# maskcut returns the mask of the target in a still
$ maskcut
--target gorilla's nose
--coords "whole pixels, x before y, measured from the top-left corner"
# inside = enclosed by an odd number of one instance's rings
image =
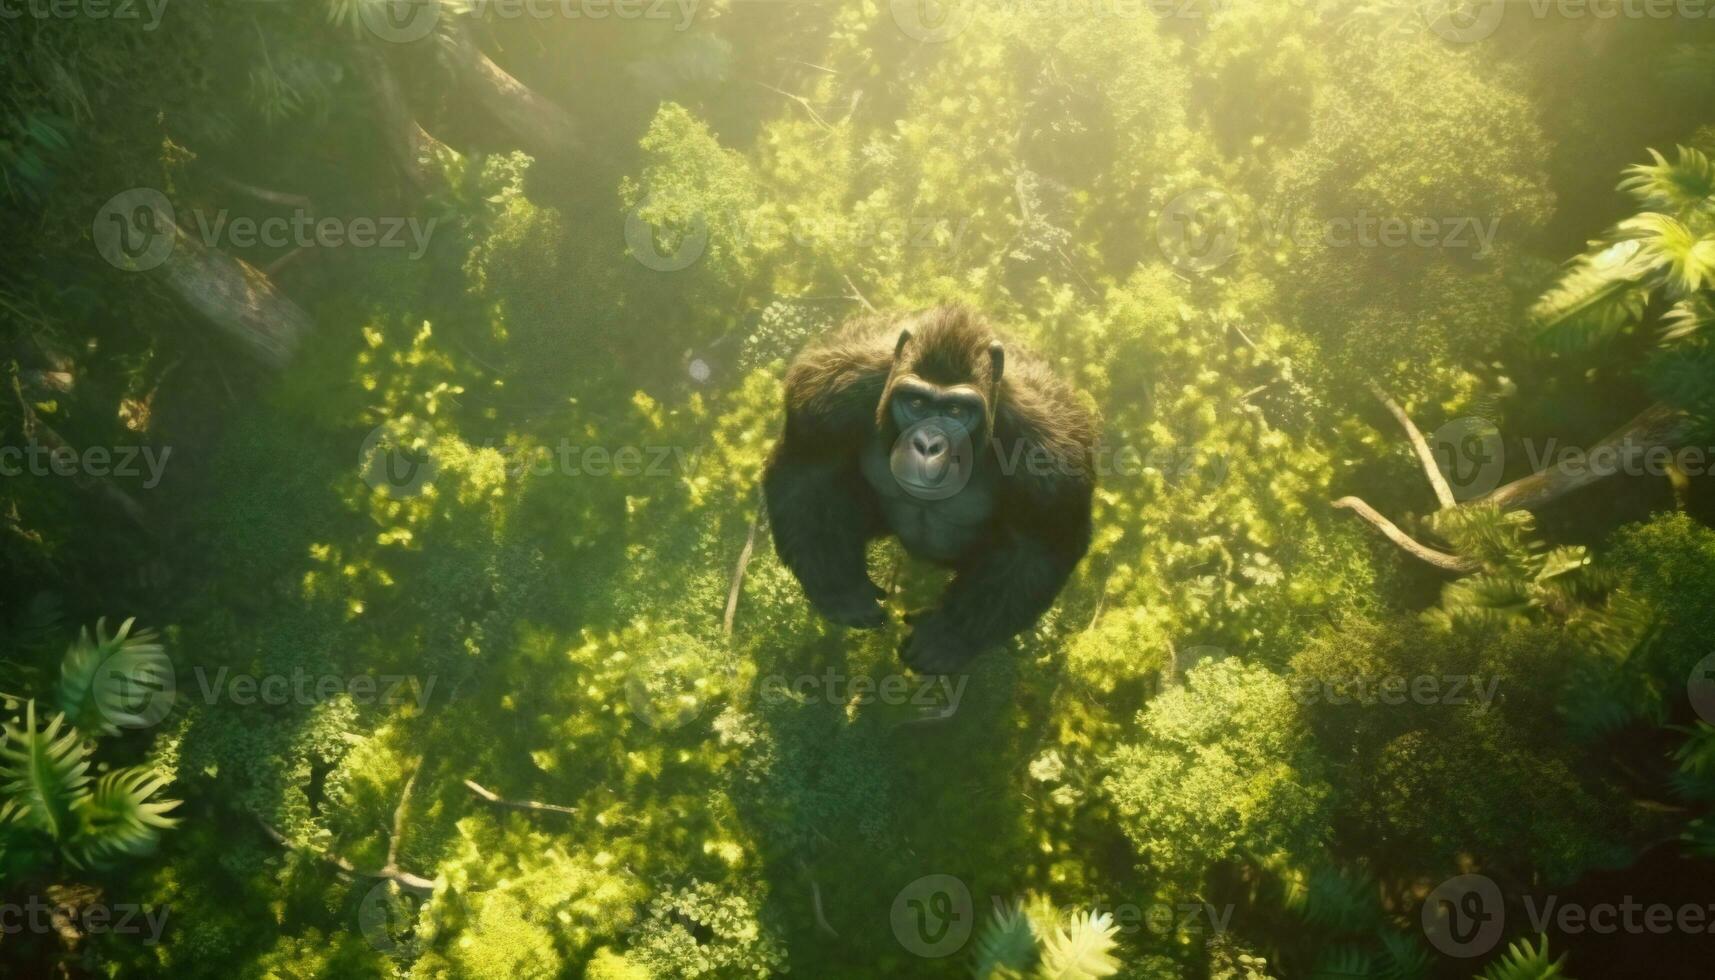
[[[925,430],[920,430],[912,435],[911,442],[913,450],[925,461],[932,460],[942,455],[947,451],[948,445],[946,437],[942,433]]]

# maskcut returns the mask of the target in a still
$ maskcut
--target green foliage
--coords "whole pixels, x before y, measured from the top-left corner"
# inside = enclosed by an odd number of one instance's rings
[[[996,907],[976,937],[971,973],[976,980],[1019,980],[1038,956],[1038,935],[1031,915],[1026,913],[1024,901],[1020,900],[1009,907]]]
[[[1317,866],[1302,887],[1289,892],[1286,906],[1299,914],[1311,925],[1335,932],[1361,932],[1378,924],[1379,905],[1376,899],[1374,882],[1366,875],[1345,873],[1335,867]]]
[[[1102,785],[1113,800],[1121,825],[1149,871],[1195,888],[1218,861],[1258,859],[1280,851],[1307,856],[1321,847],[1326,829],[1327,786],[1321,762],[1285,681],[1266,670],[1229,659],[1204,662],[1187,672],[1184,685],[1160,695],[1139,715],[1137,739],[1121,745],[1103,762],[1111,772]]]
[[[1404,912],[1420,885],[1463,869],[1552,884],[1625,863],[1654,841],[1715,857],[1711,735],[1684,695],[1715,627],[1715,544],[1697,509],[1639,520],[1653,490],[1616,479],[1533,518],[1466,506],[1416,522],[1483,567],[1451,581],[1423,570],[1328,501],[1353,492],[1393,514],[1421,505],[1396,438],[1373,425],[1372,381],[1426,421],[1482,412],[1570,432],[1642,394],[1715,418],[1713,334],[1709,47],[1629,24],[1533,25],[1530,44],[1446,44],[1410,0],[1189,3],[1198,17],[1096,15],[1096,5],[991,4],[951,10],[944,42],[911,37],[904,4],[700,5],[694,23],[482,16],[464,2],[435,4],[432,36],[400,46],[376,38],[377,1],[171,7],[162,31],[26,17],[0,37],[0,183],[12,204],[0,277],[0,446],[28,446],[48,426],[72,446],[174,445],[170,491],[146,494],[133,480],[0,479],[1,595],[108,593],[175,631],[172,662],[151,635],[98,625],[61,659],[63,613],[4,601],[4,695],[27,715],[5,736],[0,868],[36,882],[102,865],[175,915],[159,947],[84,944],[74,969],[125,975],[507,977],[850,976],[1425,977],[1433,960]],[[821,622],[770,548],[757,482],[780,423],[780,374],[795,350],[852,314],[965,301],[1041,352],[1104,420],[1092,551],[1041,624],[943,684],[899,673],[897,623],[861,636]],[[306,199],[317,216],[435,219],[427,253],[217,244],[310,313],[317,326],[283,372],[249,366],[176,291],[183,264],[131,275],[98,262],[89,239],[104,202],[131,187],[157,187],[190,231],[209,216],[272,217]],[[998,910],[955,955],[923,960],[889,936],[884,912],[908,881],[949,872]],[[1469,221],[1495,234],[1480,247],[1340,245],[1329,221]],[[1242,910],[1219,935],[1127,927],[1097,911],[1115,900]],[[934,600],[947,576],[881,544],[868,557],[893,618]],[[1393,678],[1465,678],[1463,701],[1326,697]],[[216,677],[339,680],[334,694],[243,704]],[[665,470],[632,476],[564,464],[566,449],[667,449]],[[569,159],[530,160],[516,145],[562,114],[583,144]],[[136,861],[170,825],[165,773],[199,806],[164,860]],[[121,736],[172,679],[184,696],[148,747]],[[413,493],[375,480],[400,445],[433,472]],[[1183,230],[1235,237],[1213,268],[1187,267]],[[1625,171],[1616,213],[1612,175],[1670,126],[1688,145]],[[1552,242],[1612,228],[1552,279]],[[407,678],[401,698],[363,698],[346,685],[373,676]],[[852,693],[858,679],[906,681],[907,704]],[[434,888],[368,891],[388,864]],[[65,711],[38,728],[31,691]],[[1183,216],[1190,190],[1215,203]]]
[[[1117,946],[1117,929],[1110,914],[1091,912],[1058,913],[1046,900],[1035,898],[1016,901],[1010,907],[997,905],[977,937],[971,971],[976,980],[1017,980],[1028,976],[1040,980],[1092,980],[1117,974],[1123,965],[1112,954]]]
[[[96,624],[93,641],[87,629],[81,631],[77,642],[68,650],[62,664],[59,685],[59,704],[73,725],[85,731],[119,735],[122,728],[139,728],[159,720],[146,714],[164,701],[169,704],[174,692],[173,664],[151,630],[130,634],[135,619],[127,619],[112,636],[106,635],[104,619]]]
[[[1036,974],[1042,980],[1092,980],[1116,974],[1122,965],[1109,952],[1114,948],[1117,929],[1112,923],[1109,915],[1092,912],[1072,913],[1067,923],[1057,924],[1040,938],[1041,961]]]
[[[1637,624],[1617,620],[1594,607],[1605,591],[1605,583],[1590,571],[1591,560],[1585,548],[1578,546],[1548,547],[1532,539],[1534,520],[1528,511],[1502,511],[1493,506],[1475,505],[1442,511],[1436,526],[1454,545],[1458,552],[1481,561],[1484,569],[1444,586],[1441,605],[1424,616],[1432,627],[1449,631],[1500,632],[1512,625],[1563,618],[1598,641],[1607,640],[1621,648],[1637,641]]]
[[[626,956],[658,977],[744,976],[766,977],[786,971],[786,951],[757,916],[757,911],[747,897],[728,894],[712,883],[694,882],[683,888],[668,890],[653,898]]]
[[[1715,268],[1715,163],[1700,149],[1681,146],[1673,162],[1651,149],[1655,163],[1634,165],[1619,186],[1636,198],[1640,212],[1619,222],[1591,251],[1572,260],[1558,283],[1531,309],[1542,343],[1563,352],[1591,350],[1626,331],[1654,323],[1659,329],[1660,346],[1641,366],[1641,373],[1658,396],[1693,415],[1700,433],[1707,433],[1715,414],[1715,383],[1711,383],[1712,339],[1704,328],[1711,321],[1710,290]]]
[[[37,726],[35,701],[27,702],[22,724],[6,724],[0,750],[0,834],[9,838],[7,850],[29,853],[30,838],[45,839],[67,861],[79,868],[109,868],[153,853],[162,831],[176,826],[177,820],[164,815],[178,806],[180,801],[155,799],[169,778],[144,767],[132,767],[113,771],[93,781],[90,772],[95,746],[58,714],[42,728]]]
[[[1487,966],[1477,980],[1554,980],[1567,977],[1560,967],[1566,954],[1551,960],[1546,936],[1542,936],[1539,944],[1529,939],[1522,939],[1511,944],[1501,958]]]

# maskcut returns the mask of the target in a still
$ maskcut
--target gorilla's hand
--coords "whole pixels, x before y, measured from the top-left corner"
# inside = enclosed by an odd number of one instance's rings
[[[912,625],[912,630],[900,649],[900,657],[905,664],[917,672],[925,674],[942,674],[956,670],[963,666],[977,651],[953,625],[950,618],[938,609],[906,617]]]
[[[887,593],[866,578],[863,583],[847,591],[816,601],[816,607],[823,616],[834,623],[857,629],[873,629],[884,625],[887,620],[885,609],[877,601]]]

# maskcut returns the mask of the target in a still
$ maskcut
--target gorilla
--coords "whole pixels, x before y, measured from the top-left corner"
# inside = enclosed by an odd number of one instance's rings
[[[912,630],[899,651],[903,662],[922,673],[945,673],[1034,624],[1049,607],[1090,544],[1096,421],[1032,353],[1000,337],[980,316],[963,307],[941,307],[901,317],[855,319],[799,354],[786,377],[785,426],[764,474],[764,493],[775,549],[821,616],[854,628],[877,628],[887,621],[880,599],[886,594],[867,577],[866,542],[879,536],[894,535],[909,554],[956,571],[937,608],[907,616]]]

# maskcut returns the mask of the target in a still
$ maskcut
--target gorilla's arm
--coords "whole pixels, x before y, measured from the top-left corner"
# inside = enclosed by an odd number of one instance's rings
[[[859,470],[859,454],[874,430],[876,410],[890,364],[889,350],[837,343],[805,355],[788,374],[786,386],[786,427],[764,474],[764,492],[776,553],[802,585],[808,599],[830,620],[854,627],[878,627],[886,621],[878,600],[885,593],[867,577],[865,543],[885,527],[878,501]]]
[[[882,626],[886,616],[878,601],[885,593],[867,577],[865,542],[877,532],[881,520],[873,492],[864,483],[853,459],[822,458],[803,452],[777,451],[765,475],[765,496],[776,553],[800,583],[812,604],[829,620],[862,629]]]

